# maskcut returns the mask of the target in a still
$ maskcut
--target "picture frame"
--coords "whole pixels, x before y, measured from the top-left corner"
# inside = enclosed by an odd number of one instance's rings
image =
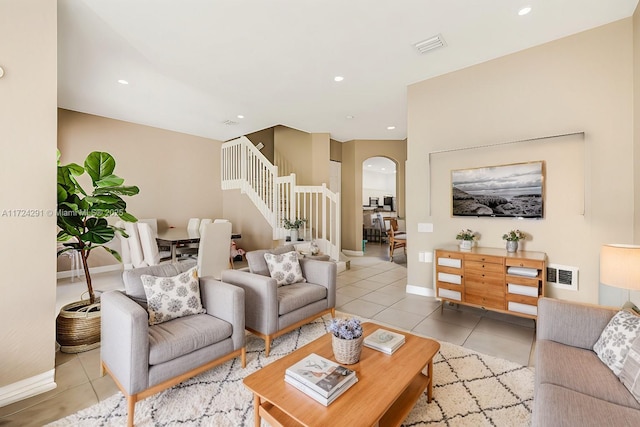
[[[530,162],[454,170],[451,171],[452,205],[452,217],[498,217],[540,219],[544,218],[544,193],[545,181],[544,177],[545,167],[544,161],[534,161]]]

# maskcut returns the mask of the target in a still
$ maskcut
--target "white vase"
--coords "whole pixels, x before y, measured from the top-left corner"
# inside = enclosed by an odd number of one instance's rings
[[[290,238],[291,242],[297,242],[298,240],[298,229],[291,229],[290,232]]]
[[[508,241],[507,240],[506,245],[507,252],[516,252],[518,249],[518,241]]]
[[[472,248],[473,242],[472,240],[461,240],[460,243],[460,249],[469,250]]]

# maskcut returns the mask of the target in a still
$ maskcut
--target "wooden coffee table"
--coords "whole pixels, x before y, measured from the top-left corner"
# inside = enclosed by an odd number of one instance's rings
[[[426,388],[429,403],[432,397],[433,377],[433,358],[441,346],[438,342],[373,323],[363,323],[365,337],[380,327],[405,335],[406,342],[392,356],[364,346],[359,363],[345,366],[355,370],[359,381],[332,403],[326,407],[284,381],[285,370],[309,354],[314,353],[334,361],[330,334],[328,333],[290,354],[270,364],[245,378],[244,385],[254,393],[254,408],[255,426],[259,427],[262,417],[273,426],[398,426],[405,418]],[[427,376],[421,373],[427,366]]]

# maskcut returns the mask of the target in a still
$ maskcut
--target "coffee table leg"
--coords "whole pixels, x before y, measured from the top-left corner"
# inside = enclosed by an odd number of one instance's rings
[[[261,423],[261,419],[259,410],[260,408],[260,398],[258,394],[254,394],[254,426],[256,427],[260,427]]]
[[[427,402],[430,403],[432,399],[433,389],[433,359],[434,358],[430,359],[428,363],[428,367],[427,371],[429,379],[427,390],[427,398],[428,398]]]

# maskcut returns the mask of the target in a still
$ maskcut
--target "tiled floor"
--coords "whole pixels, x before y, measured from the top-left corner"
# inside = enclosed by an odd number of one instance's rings
[[[406,294],[406,258],[399,249],[393,262],[389,262],[386,246],[375,243],[369,243],[364,257],[351,257],[350,269],[338,274],[337,311],[367,318],[389,326],[446,341],[522,364],[533,364],[532,358],[535,334],[534,321],[471,308],[447,306],[442,310],[438,301],[429,297]],[[109,376],[99,377],[99,348],[88,352],[75,355],[56,352],[56,389],[40,395],[0,408],[0,426],[39,426],[58,419],[103,400],[117,392],[117,388]],[[80,280],[60,279],[58,283],[57,309],[69,302],[77,300],[85,285]],[[121,274],[116,272],[93,275],[94,287],[99,290],[122,289]]]

